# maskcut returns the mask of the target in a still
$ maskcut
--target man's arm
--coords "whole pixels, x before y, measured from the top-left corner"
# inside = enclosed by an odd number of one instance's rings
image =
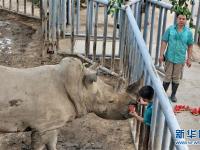
[[[188,46],[187,52],[187,56],[186,65],[189,67],[191,67],[191,58],[193,46],[192,44]]]
[[[141,122],[144,122],[144,118],[143,118],[140,116],[135,112],[130,112],[131,115]]]
[[[160,64],[164,61],[164,57],[163,57],[165,50],[167,46],[167,42],[165,41],[161,41],[161,45],[160,52],[159,62]]]

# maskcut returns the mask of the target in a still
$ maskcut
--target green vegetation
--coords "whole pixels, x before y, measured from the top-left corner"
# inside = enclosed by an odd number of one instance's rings
[[[125,0],[109,0],[108,7],[108,11],[107,12],[108,16],[110,13],[112,16],[116,13],[118,12],[122,5],[124,1]]]
[[[40,0],[33,0],[33,2],[34,4],[38,6],[40,4]],[[28,0],[31,1],[32,1],[32,0]]]
[[[191,3],[194,1],[192,0],[169,0],[172,4],[173,5],[171,11],[173,11],[178,14],[182,14],[186,16],[187,19],[190,19],[191,17],[191,13],[188,7],[188,3],[190,2]]]
[[[194,27],[193,23],[193,19],[191,17],[191,13],[188,7],[189,5],[187,4],[191,3],[192,4],[194,0],[169,0],[172,4],[173,5],[171,11],[171,12],[175,12],[177,14],[182,14],[186,16],[187,20],[190,20],[189,25],[192,29]]]

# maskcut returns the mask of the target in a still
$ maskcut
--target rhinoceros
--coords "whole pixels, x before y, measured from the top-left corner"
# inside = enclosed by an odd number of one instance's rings
[[[32,140],[31,145],[34,150],[41,150],[45,147],[49,150],[56,150],[57,136],[57,130],[68,122],[78,117],[81,117],[89,112],[93,112],[101,117],[109,119],[123,119],[128,103],[129,98],[127,92],[117,93],[114,92],[112,87],[106,84],[96,76],[96,72],[84,67],[82,63],[78,58],[67,57],[62,59],[60,63],[56,65],[47,65],[31,68],[22,69],[0,66],[0,133],[7,133],[32,131],[31,140]]]

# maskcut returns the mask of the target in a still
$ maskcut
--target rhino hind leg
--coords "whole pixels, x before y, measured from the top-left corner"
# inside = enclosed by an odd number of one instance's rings
[[[34,131],[32,132],[31,139],[31,145],[33,150],[43,150],[46,146],[47,150],[58,150],[56,149],[57,139],[57,130],[51,130],[49,131],[42,132]]]

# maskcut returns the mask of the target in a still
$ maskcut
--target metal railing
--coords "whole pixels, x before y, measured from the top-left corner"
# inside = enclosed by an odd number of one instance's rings
[[[171,105],[167,96],[163,88],[159,77],[153,63],[151,58],[148,52],[148,49],[138,26],[139,21],[135,19],[134,14],[137,14],[137,9],[135,10],[138,1],[134,1],[136,2],[131,5],[133,6],[128,6],[124,9],[120,10],[119,14],[120,14],[119,20],[120,24],[119,35],[119,53],[120,63],[119,67],[120,69],[120,73],[128,82],[128,86],[134,83],[143,77],[144,81],[144,85],[151,85],[155,90],[155,95],[153,103],[154,106],[152,120],[150,135],[150,145],[149,149],[157,150],[164,149],[170,149],[175,146],[177,150],[178,149],[183,150],[188,149],[187,145],[175,145],[176,140],[176,130],[180,130],[180,127],[174,114]],[[88,6],[92,5],[94,2],[106,4],[106,1],[98,0],[91,1],[88,2]],[[141,143],[143,136],[139,136],[138,132],[142,132],[139,134],[144,134],[143,129],[142,131],[143,126],[140,126],[140,130],[135,132],[139,137]],[[86,43],[89,43],[90,39],[90,35],[88,32],[86,39]],[[113,27],[113,33],[115,32],[116,22],[114,22]],[[115,61],[115,57],[111,57],[111,69],[112,67],[112,61]],[[112,56],[115,55],[115,50],[112,51]],[[141,144],[138,143],[138,149],[140,149]],[[178,140],[184,141],[184,139],[180,139]],[[116,13],[115,16],[119,16]],[[105,57],[102,55],[102,59]],[[104,65],[103,61],[101,65]],[[115,43],[114,39],[112,42]],[[134,138],[139,138],[135,136]],[[89,23],[86,24],[89,26]],[[136,139],[133,141],[137,141]],[[112,38],[115,39],[115,37]]]

